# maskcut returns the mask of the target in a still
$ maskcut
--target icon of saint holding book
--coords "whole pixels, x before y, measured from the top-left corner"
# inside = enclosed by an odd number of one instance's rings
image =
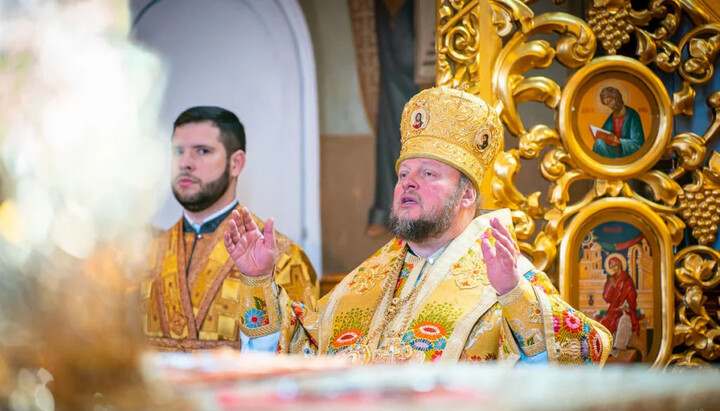
[[[591,131],[594,139],[593,152],[608,158],[620,158],[628,156],[637,151],[646,142],[640,117],[636,110],[624,104],[623,96],[616,87],[604,87],[600,93],[600,102],[613,110],[601,128],[590,125]]]

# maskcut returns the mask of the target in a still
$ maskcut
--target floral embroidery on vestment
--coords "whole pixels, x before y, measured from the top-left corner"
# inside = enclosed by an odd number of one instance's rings
[[[361,265],[348,285],[351,290],[360,295],[364,294],[374,288],[376,284],[380,283],[385,277],[387,273],[387,267],[390,267],[398,259],[398,252],[403,246],[402,240],[398,240],[390,243],[376,252],[373,256]]]
[[[263,326],[269,324],[269,318],[267,314],[267,307],[266,302],[262,299],[254,296],[255,307],[245,311],[243,318],[243,322],[245,326],[249,329],[257,328]]]
[[[426,361],[435,361],[439,359],[442,354],[442,350],[446,347],[448,336],[451,334],[455,324],[462,314],[462,310],[453,306],[449,303],[438,304],[432,303],[424,307],[421,313],[413,322],[401,339],[411,346],[414,350],[424,352]]]
[[[482,239],[478,239],[473,244],[465,255],[459,259],[456,263],[452,265],[452,275],[457,286],[462,289],[469,289],[477,287],[481,284],[485,285],[489,285],[489,281],[487,275],[487,269],[481,254],[481,243]]]

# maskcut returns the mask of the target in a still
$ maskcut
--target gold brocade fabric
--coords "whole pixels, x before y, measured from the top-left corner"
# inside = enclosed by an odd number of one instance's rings
[[[485,173],[492,165],[502,146],[503,128],[495,109],[476,96],[459,90],[443,87],[434,87],[422,91],[416,95],[404,106],[401,122],[401,141],[402,145],[399,157],[396,163],[396,170],[402,161],[412,158],[431,158],[445,163],[460,171],[472,181],[475,187],[479,189]]]
[[[182,219],[158,239],[153,255],[156,259],[151,262],[152,274],[141,286],[141,296],[143,303],[143,330],[152,345],[164,350],[184,351],[213,348],[222,346],[239,347],[239,331],[241,323],[265,330],[273,319],[277,325],[277,313],[268,311],[258,300],[250,309],[241,309],[240,293],[242,277],[226,251],[222,238],[223,232],[227,225],[228,216],[214,232],[197,235],[193,233],[183,233],[183,223]],[[276,259],[274,276],[276,283],[284,288],[289,296],[313,307],[318,299],[318,281],[312,266],[301,248],[285,236],[277,232],[278,253]],[[264,224],[255,218],[261,230]]]
[[[488,219],[497,216],[512,230],[508,211],[501,210],[476,218],[462,234],[452,241],[432,264],[408,253],[407,245],[401,240],[394,239],[355,269],[330,293],[319,301],[314,311],[292,301],[281,291],[277,300],[265,301],[269,305],[277,304],[281,312],[279,352],[345,356],[362,363],[396,363],[422,361],[497,361],[516,362],[523,356],[531,356],[546,352],[549,362],[603,364],[609,353],[612,338],[605,328],[572,308],[561,299],[545,274],[534,269],[531,263],[518,253],[518,267],[525,273],[515,289],[499,297],[489,283],[480,245],[481,238],[485,235],[494,241]],[[243,288],[241,292],[245,304],[271,294],[269,282],[263,286]],[[418,278],[419,265],[425,265],[416,285],[412,277]]]

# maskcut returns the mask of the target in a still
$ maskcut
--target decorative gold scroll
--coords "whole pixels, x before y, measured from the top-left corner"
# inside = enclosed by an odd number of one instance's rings
[[[646,9],[634,10],[629,0],[593,0],[582,17],[556,11],[537,15],[529,5],[534,1],[506,0],[437,0],[437,84],[459,88],[503,104],[501,118],[509,135],[519,139],[517,148],[501,153],[495,162],[489,193],[497,206],[511,208],[522,252],[531,257],[538,268],[548,270],[558,266],[560,282],[568,282],[573,251],[583,239],[577,229],[594,221],[589,209],[607,214],[607,208],[622,204],[626,213],[640,213],[648,228],[662,225],[663,234],[657,238],[657,256],[663,256],[656,275],[667,280],[661,293],[663,313],[676,312],[662,329],[662,347],[653,361],[656,366],[702,366],[718,359],[720,339],[719,318],[705,309],[708,295],[718,295],[720,253],[708,247],[715,242],[720,221],[720,154],[707,155],[707,142],[720,132],[720,92],[712,93],[706,102],[714,116],[707,130],[700,135],[673,126],[673,116],[692,116],[697,88],[712,80],[720,48],[720,14],[709,0],[650,0]],[[588,106],[592,92],[599,111],[606,102],[599,91],[608,85],[626,96],[642,121],[643,134],[634,150],[611,152],[612,138],[599,134],[605,145],[597,143],[597,127],[589,129],[581,109]],[[524,193],[516,187],[522,160],[534,160],[543,178],[551,183],[547,192]],[[525,102],[540,102],[554,114],[554,124],[530,124],[522,120],[518,106]],[[543,70],[558,62],[571,70],[564,82],[543,75]],[[666,89],[657,72],[670,73],[681,81],[677,90]],[[689,20],[695,27],[677,37],[682,19]],[[674,248],[687,243],[686,234],[699,244],[676,252]],[[489,18],[493,31],[491,36],[480,33]],[[664,164],[672,154],[672,172]]]

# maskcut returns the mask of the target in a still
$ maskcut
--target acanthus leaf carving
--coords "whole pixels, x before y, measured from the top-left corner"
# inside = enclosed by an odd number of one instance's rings
[[[494,163],[494,172],[492,180],[492,189],[493,195],[499,207],[507,207],[515,210],[520,209],[525,200],[525,196],[517,189],[514,182],[520,167],[519,161],[519,157],[516,150],[510,150],[512,151],[500,153]]]
[[[638,60],[647,65],[654,61],[657,55],[657,47],[653,38],[645,31],[641,29],[636,29],[637,51]]]
[[[536,237],[534,242],[534,246],[532,250],[533,263],[539,270],[547,270],[554,261],[557,254],[557,250],[556,241],[548,236],[544,232],[540,231]]]
[[[559,103],[561,94],[561,90],[558,84],[546,77],[537,76],[523,79],[514,88],[515,103],[520,103],[530,101],[544,102],[547,107],[552,109],[556,108]]]
[[[571,159],[567,152],[562,148],[558,147],[548,151],[544,155],[540,165],[540,168],[542,176],[549,181],[553,182],[559,179],[566,172],[566,168],[565,164],[572,165]]]
[[[530,70],[549,67],[555,59],[565,66],[573,68],[579,67],[588,62],[594,56],[596,44],[595,37],[590,29],[580,18],[564,13],[546,13],[533,19],[532,28],[526,32],[516,31],[500,53],[493,77],[493,90],[506,108],[501,117],[510,132],[515,135],[520,135],[525,132],[516,107],[520,101],[516,99],[515,88],[523,84],[523,74]],[[549,80],[531,80],[541,89],[528,95],[528,88],[523,85],[521,101],[540,101],[555,106],[555,88]],[[554,32],[560,35],[553,48],[546,40],[527,40],[538,34],[548,34]]]
[[[515,232],[518,238],[523,240],[528,239],[532,235],[535,230],[535,225],[533,220],[526,212],[517,210],[512,210],[511,212],[513,223],[515,227]]]
[[[707,299],[705,292],[716,288],[720,285],[720,252],[705,246],[691,246],[679,251],[675,257],[675,267],[676,293],[679,298],[676,310],[676,322],[673,340],[674,345],[688,347],[684,352],[673,355],[670,359],[669,365],[675,363],[686,366],[703,366],[706,361],[712,361],[720,358],[720,326],[717,321],[710,316],[705,306]]]
[[[532,159],[538,157],[540,153],[545,147],[552,146],[556,146],[561,145],[557,131],[545,125],[540,124],[533,127],[526,133],[520,136],[518,148],[520,156],[527,159]]]
[[[595,195],[598,197],[607,196],[616,197],[622,192],[625,187],[625,183],[620,180],[596,180],[594,186]]]
[[[693,115],[693,106],[696,94],[694,88],[690,86],[689,82],[684,81],[683,86],[681,90],[673,94],[673,114],[676,115],[681,114],[689,116]]]
[[[716,91],[711,93],[707,100],[707,104],[713,111],[713,122],[703,136],[703,140],[708,141],[720,131],[720,91]]]
[[[565,210],[567,206],[567,202],[569,201],[569,193],[568,189],[575,181],[590,179],[590,177],[584,172],[577,170],[572,170],[563,174],[562,174],[550,188],[548,196],[548,202],[559,210]]]
[[[695,85],[705,84],[711,79],[714,73],[714,62],[720,52],[720,25],[716,24],[706,24],[695,28],[684,35],[678,45],[679,50],[687,49],[688,58],[679,66],[678,71],[683,80]]]
[[[666,72],[673,72],[680,66],[681,60],[681,56],[680,49],[669,41],[664,40],[657,43],[659,51],[655,59],[656,66]]]
[[[678,245],[682,240],[684,236],[684,230],[686,226],[682,219],[677,216],[673,214],[665,213],[659,213],[660,216],[666,224],[669,230],[671,236],[672,242],[674,246]]]
[[[675,178],[685,171],[693,171],[700,168],[705,157],[706,151],[705,141],[700,137],[693,133],[689,132],[684,132],[673,137],[670,143],[670,149],[678,155],[679,162],[677,168],[670,176]]]
[[[549,43],[543,40],[537,40],[519,45],[516,53],[503,60],[499,70],[495,71],[494,75],[503,85],[498,94],[505,108],[502,113],[501,117],[510,132],[515,135],[519,135],[524,132],[524,128],[520,119],[514,95],[516,86],[521,83],[524,78],[521,73],[536,68],[544,68],[549,67],[552,63],[555,53]]]
[[[491,0],[490,4],[493,15],[492,22],[496,29],[496,33],[501,37],[505,37],[511,32],[514,27],[514,22],[519,25],[520,31],[527,32],[532,28],[534,14],[530,8],[522,2],[518,0]]]
[[[655,170],[651,170],[638,177],[638,179],[648,185],[652,189],[655,201],[661,201],[669,205],[674,205],[679,195],[682,194],[682,187],[677,182],[661,171]]]

